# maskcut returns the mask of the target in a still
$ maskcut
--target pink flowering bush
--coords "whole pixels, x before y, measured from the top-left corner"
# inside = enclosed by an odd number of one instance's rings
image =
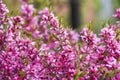
[[[62,27],[58,20],[54,15],[48,8],[46,8],[38,12],[36,12],[36,10],[33,5],[34,4],[28,4],[28,0],[20,0],[21,2],[21,16],[6,16],[9,11],[6,6],[1,0],[0,3],[0,80],[119,80],[120,78],[120,44],[120,22],[115,25],[109,25],[102,29],[101,30],[100,34],[98,36],[92,32],[92,31],[87,28],[85,28],[79,33],[76,32],[71,29],[66,29]],[[120,18],[119,15],[120,15],[119,10],[119,8],[116,12],[115,17]]]

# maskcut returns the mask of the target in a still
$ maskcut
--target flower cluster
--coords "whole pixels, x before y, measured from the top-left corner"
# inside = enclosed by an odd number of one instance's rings
[[[119,57],[120,55],[120,44],[118,40],[115,38],[117,37],[116,33],[118,29],[116,26],[110,26],[112,27],[108,26],[110,27],[106,27],[102,29],[101,28],[101,33],[98,35],[101,37],[96,37],[96,35],[92,32],[86,28],[85,28],[81,31],[81,35],[83,42],[83,47],[81,47],[81,52],[85,54],[87,56],[82,60],[85,61],[80,64],[83,68],[86,72],[87,70],[87,77],[85,77],[85,79],[89,79],[89,78],[93,80],[101,79],[101,78],[103,79],[108,77],[112,77],[114,76],[113,74],[117,73],[119,71],[120,67]],[[114,71],[114,73],[111,72]],[[91,74],[92,72],[92,76]]]
[[[115,17],[120,18],[120,8],[119,8],[117,9],[116,10],[116,14],[112,15]]]
[[[6,15],[9,11],[5,5],[5,4],[2,3],[2,1],[0,1],[0,25],[3,24],[5,19]]]
[[[54,14],[50,12],[47,8],[43,10],[38,12],[38,15],[35,16],[33,15],[35,10],[32,4],[28,4],[25,0],[23,3],[22,1],[21,12],[22,16],[6,17],[6,21],[3,21],[7,24],[5,25],[7,26],[1,25],[0,42],[0,80],[5,80],[3,79],[12,80],[39,80],[44,79],[48,80],[55,79],[53,80],[64,79],[73,79],[76,73],[77,69],[75,65],[74,65],[77,60],[77,46],[76,44],[78,40],[78,33],[75,32],[71,30],[67,30],[60,26],[58,21]],[[4,5],[3,3],[0,4]],[[67,33],[70,32],[70,34]]]
[[[109,26],[102,29],[101,30],[101,34],[100,32],[99,37],[90,30],[88,28],[84,28],[79,34],[71,29],[66,29],[62,27],[57,18],[48,8],[46,8],[38,12],[37,13],[33,5],[34,4],[28,4],[28,0],[20,0],[22,4],[21,7],[21,16],[15,16],[9,17],[7,16],[8,10],[1,0],[0,5],[0,12],[1,10],[0,17],[0,80],[104,80],[104,79],[108,80],[112,79],[113,80],[119,80],[120,70],[120,39],[119,32],[120,34],[120,29],[118,25],[109,25]],[[116,15],[120,15],[117,11]],[[80,37],[81,39],[83,41],[80,41]]]

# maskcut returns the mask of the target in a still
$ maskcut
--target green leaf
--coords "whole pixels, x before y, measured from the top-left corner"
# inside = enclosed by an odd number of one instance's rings
[[[90,31],[92,28],[93,23],[94,22],[90,21],[87,26]]]
[[[87,72],[82,72],[78,74],[77,74],[75,78],[75,80],[77,80],[81,77],[83,77],[86,73]]]
[[[24,76],[25,78],[26,72],[22,71],[21,71],[19,71],[20,79],[21,80],[23,80]]]

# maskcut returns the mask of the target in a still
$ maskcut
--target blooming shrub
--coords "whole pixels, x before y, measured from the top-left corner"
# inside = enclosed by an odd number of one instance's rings
[[[110,79],[114,80],[118,80],[120,79],[119,75],[120,75],[119,71],[120,69],[120,57],[119,59],[120,53],[120,40],[119,35],[120,31],[119,22],[115,25],[109,25],[101,30],[99,37],[90,30],[88,28],[84,28],[79,34],[71,29],[67,29],[63,28],[61,24],[59,24],[57,17],[55,17],[53,13],[50,12],[48,8],[46,8],[42,10],[37,13],[33,5],[32,4],[28,4],[28,0],[21,0],[22,5],[21,6],[21,16],[13,16],[11,17],[7,16],[8,10],[4,3],[0,0],[0,80],[110,80]],[[115,16],[119,18],[119,11],[118,9],[115,15]],[[81,39],[83,41],[80,41],[80,37]]]

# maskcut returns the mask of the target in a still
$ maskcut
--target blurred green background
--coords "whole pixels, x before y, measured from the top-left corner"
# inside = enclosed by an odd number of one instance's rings
[[[120,0],[80,0],[80,10],[81,14],[80,18],[82,22],[81,27],[80,25],[80,29],[85,26],[90,25],[88,24],[92,24],[91,28],[95,33],[99,33],[100,29],[105,25],[103,24],[110,23],[115,23],[115,21],[116,19],[111,16],[115,13],[116,8],[119,8],[120,6]],[[63,26],[67,28],[71,26],[70,17],[70,7],[69,0],[29,0],[29,2],[34,4],[34,7],[38,10],[44,9],[46,7],[50,8],[53,13],[54,11],[54,13],[61,21]],[[20,4],[19,0],[3,0],[5,4],[6,4],[10,11],[9,15],[20,15]]]

